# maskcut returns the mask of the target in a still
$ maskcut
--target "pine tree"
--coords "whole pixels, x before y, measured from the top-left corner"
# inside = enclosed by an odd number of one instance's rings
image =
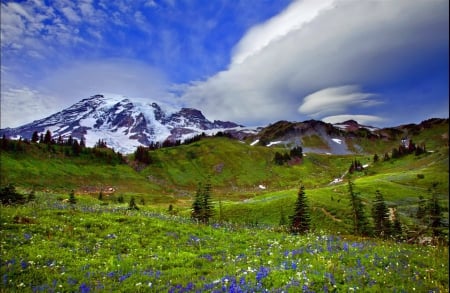
[[[307,233],[310,229],[310,221],[309,208],[307,204],[307,201],[303,185],[301,185],[298,194],[297,200],[295,204],[294,210],[294,214],[290,218],[291,221],[290,226],[290,231],[295,234],[303,234]]]
[[[128,210],[139,210],[139,209],[135,202],[135,198],[133,197],[131,197],[129,204]]]
[[[391,224],[389,218],[389,211],[386,205],[383,197],[379,190],[376,190],[376,194],[373,206],[372,213],[373,218],[375,226],[374,228],[375,236],[387,237],[390,233],[391,228]]]
[[[203,221],[205,224],[209,223],[210,218],[213,216],[213,207],[211,201],[211,186],[210,179],[208,176],[208,178],[203,191],[203,202],[202,206],[203,212]]]
[[[37,143],[39,140],[39,135],[37,131],[34,131],[32,135],[31,141],[34,143]]]
[[[394,218],[393,220],[391,233],[393,237],[399,240],[401,240],[403,237],[403,231],[401,223],[397,212],[396,208],[394,208],[393,216]]]
[[[440,236],[444,227],[442,220],[443,215],[442,214],[442,209],[439,203],[439,199],[436,190],[436,183],[433,184],[432,193],[432,197],[427,207],[430,218],[430,220],[429,225],[432,231],[433,236],[436,237]]]
[[[76,204],[77,200],[75,197],[75,195],[74,190],[72,190],[69,195],[69,200],[68,200],[71,205],[72,205]]]
[[[195,198],[192,207],[191,217],[205,224],[209,223],[210,218],[212,217],[214,212],[213,207],[211,201],[211,185],[209,176],[206,183],[204,187],[199,183]]]
[[[353,188],[355,184],[349,179],[348,184],[352,212],[354,228],[354,234],[357,235],[367,236],[370,234],[370,230],[367,218],[366,218],[363,204],[359,194],[355,192]]]
[[[379,161],[379,156],[376,154],[374,154],[373,159],[374,164],[375,163]]]
[[[426,220],[425,218],[427,210],[427,208],[426,204],[427,200],[421,195],[420,194],[419,198],[417,210],[416,214],[416,218],[422,222],[422,223]]]
[[[195,196],[194,201],[192,205],[191,217],[196,220],[199,221],[202,219],[202,187],[200,182],[198,185],[197,191]]]
[[[28,202],[33,201],[36,199],[35,192],[34,188],[28,195],[27,200]]]
[[[47,130],[44,137],[44,141],[42,141],[46,144],[50,144],[52,139],[52,136],[50,130]]]

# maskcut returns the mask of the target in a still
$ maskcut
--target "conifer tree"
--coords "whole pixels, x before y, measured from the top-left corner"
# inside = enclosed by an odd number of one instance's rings
[[[198,183],[198,187],[196,193],[193,204],[192,205],[191,217],[199,221],[202,219],[202,188],[201,183]]]
[[[191,217],[205,224],[209,223],[210,218],[212,217],[214,212],[213,207],[211,201],[211,187],[210,178],[208,177],[206,184],[203,186],[199,183],[195,198],[192,207]]]
[[[210,218],[213,216],[213,207],[211,201],[211,186],[210,179],[208,176],[203,192],[203,202],[202,206],[203,212],[203,221],[205,224],[209,223]]]
[[[37,131],[34,131],[32,135],[31,141],[34,143],[37,143],[39,140],[39,135]]]
[[[355,236],[356,235],[368,236],[370,234],[370,230],[367,218],[366,217],[363,204],[359,194],[355,192],[353,188],[354,184],[350,179],[348,182],[348,186],[351,205]]]
[[[438,195],[436,189],[437,183],[433,183],[432,192],[432,197],[428,204],[428,211],[430,218],[430,220],[429,225],[432,231],[433,236],[436,237],[440,236],[444,227],[442,220],[443,215],[442,214],[442,209],[439,203],[439,200]]]
[[[135,198],[133,197],[131,197],[129,204],[128,210],[139,210],[139,209],[135,202]]]
[[[373,218],[375,226],[374,228],[375,236],[387,237],[390,233],[391,228],[391,224],[389,218],[389,211],[385,203],[384,198],[379,190],[376,190],[376,194],[373,206],[372,213]]]
[[[303,184],[302,186],[301,184],[298,194],[297,200],[295,204],[294,210],[294,214],[290,218],[291,221],[290,226],[290,231],[295,234],[303,234],[307,233],[310,229],[310,219],[309,210]]]
[[[427,200],[421,195],[420,194],[419,199],[418,206],[416,214],[417,219],[424,223],[425,219],[425,218],[427,210],[426,204]]]
[[[72,190],[69,195],[69,200],[68,200],[71,205],[72,205],[76,204],[77,200],[75,197],[75,195],[74,190]]]
[[[44,141],[43,142],[47,144],[50,144],[52,139],[52,136],[50,130],[47,130],[44,137]]]

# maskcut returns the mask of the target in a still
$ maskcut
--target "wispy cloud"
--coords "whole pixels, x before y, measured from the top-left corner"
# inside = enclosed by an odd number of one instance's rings
[[[367,93],[361,92],[359,87],[354,85],[344,85],[346,86],[333,87],[320,90],[305,97],[302,104],[298,109],[299,112],[319,119],[329,115],[341,114],[344,113],[351,108],[371,107],[375,105],[381,104],[381,102],[374,99],[376,95],[371,93]]]
[[[305,101],[307,96],[325,89],[338,89],[342,86],[357,85],[372,92],[382,91],[380,100],[389,99],[390,89],[400,91],[407,87],[415,88],[418,84],[410,84],[411,80],[420,78],[425,81],[423,72],[432,71],[442,65],[442,56],[448,55],[448,1],[398,0],[400,1],[307,1],[302,3],[310,5],[301,21],[295,20],[297,10],[301,8],[300,2],[292,4],[281,15],[260,25],[246,34],[237,45],[233,57],[228,69],[218,73],[204,81],[193,84],[182,97],[189,103],[204,109],[207,115],[216,119],[232,119],[244,124],[253,124],[280,119],[297,120],[321,115],[317,111],[297,112],[299,105],[314,105],[313,100]],[[345,105],[343,99],[352,105],[361,108],[364,100],[371,101],[371,106],[375,105],[373,97],[358,92],[354,95],[342,95],[340,103],[330,102],[334,109],[321,114],[350,114],[337,112],[339,106]],[[256,40],[254,47],[249,40]],[[323,104],[326,99],[319,99]],[[352,114],[368,114],[358,112]]]

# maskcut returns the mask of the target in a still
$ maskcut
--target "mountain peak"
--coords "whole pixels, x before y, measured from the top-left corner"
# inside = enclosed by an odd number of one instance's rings
[[[158,103],[145,100],[133,101],[124,96],[108,94],[97,94],[87,98],[83,99],[67,108],[46,118],[15,128],[3,129],[1,133],[11,137],[31,138],[33,132],[43,133],[49,129],[55,139],[59,137],[66,138],[70,136],[79,140],[83,138],[88,146],[93,146],[100,139],[106,142],[110,146],[123,153],[131,153],[140,145],[148,145],[152,142],[162,142],[166,140],[183,140],[202,133],[213,133],[228,128],[240,126],[232,122],[209,121],[200,110],[189,108],[183,108],[179,110],[163,109]]]

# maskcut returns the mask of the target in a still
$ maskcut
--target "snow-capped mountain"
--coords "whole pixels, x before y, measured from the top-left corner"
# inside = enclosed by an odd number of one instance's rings
[[[78,139],[84,138],[87,146],[93,146],[100,139],[106,142],[108,146],[113,148],[122,153],[132,153],[137,146],[148,145],[152,142],[157,142],[183,140],[202,133],[210,134],[227,129],[242,127],[234,122],[215,121],[211,122],[198,110],[190,108],[174,109],[166,105],[162,106],[154,102],[133,101],[122,96],[107,95],[95,95],[80,101],[72,106],[50,116],[16,128],[7,128],[0,131],[2,135],[4,134],[9,137],[16,137],[31,138],[33,132],[43,133],[50,129],[52,136],[56,139],[60,136],[67,138],[71,136]]]

